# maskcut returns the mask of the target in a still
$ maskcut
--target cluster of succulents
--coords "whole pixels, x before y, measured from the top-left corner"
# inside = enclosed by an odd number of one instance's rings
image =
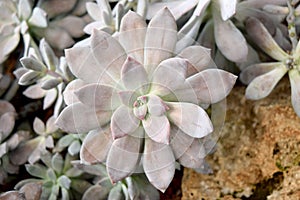
[[[192,168],[201,173],[213,173],[204,158],[216,149],[226,109],[226,99],[238,79],[247,86],[245,97],[254,101],[268,96],[279,81],[287,74],[290,80],[292,105],[297,115],[300,116],[300,44],[299,40],[300,12],[300,0],[190,0],[184,1],[166,0],[83,0],[0,0],[0,186],[0,198],[19,199],[159,199],[160,195],[158,191],[165,192],[173,179],[176,170],[182,167]]]

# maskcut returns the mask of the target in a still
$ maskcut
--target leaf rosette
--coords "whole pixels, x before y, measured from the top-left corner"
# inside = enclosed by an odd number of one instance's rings
[[[204,157],[210,151],[206,147],[208,140],[204,139],[213,132],[213,125],[209,116],[204,109],[210,105],[219,102],[227,96],[236,81],[236,75],[212,67],[209,49],[196,45],[187,47],[178,54],[174,53],[178,39],[177,27],[174,17],[168,9],[164,8],[157,13],[147,25],[141,16],[130,11],[123,18],[120,25],[120,32],[112,36],[103,31],[94,29],[87,45],[77,45],[70,49],[66,50],[66,59],[73,74],[78,78],[70,83],[65,89],[64,98],[67,105],[58,118],[56,124],[65,131],[72,133],[88,133],[87,137],[84,139],[80,154],[82,162],[91,164],[100,162],[106,164],[108,174],[112,182],[117,182],[137,172],[144,172],[152,184],[161,191],[165,191],[174,176],[176,160],[185,167],[200,168],[204,165]]]

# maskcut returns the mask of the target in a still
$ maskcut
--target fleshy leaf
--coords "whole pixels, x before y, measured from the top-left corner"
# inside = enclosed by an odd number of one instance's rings
[[[154,93],[159,95],[162,96],[166,95],[172,92],[179,87],[184,84],[186,76],[187,70],[187,64],[186,60],[179,58],[172,58],[162,61],[153,73],[152,85],[151,90]]]
[[[132,109],[122,105],[113,113],[111,120],[111,129],[113,138],[116,139],[122,137],[126,135],[130,135],[132,133],[138,128],[140,121],[137,117],[134,116]]]
[[[282,65],[276,68],[269,72],[257,77],[254,79],[252,81],[248,86],[246,89],[246,93],[245,95],[247,99],[249,99],[256,100],[261,99],[269,95],[273,89],[280,80],[286,73],[288,71],[285,65],[282,64]]]
[[[46,39],[42,39],[40,42],[39,48],[43,59],[45,63],[49,69],[50,70],[56,70],[56,68],[58,65],[58,59],[55,54],[51,47],[49,45],[45,40]]]
[[[299,117],[300,115],[300,75],[298,70],[296,69],[294,69],[289,71],[289,77],[291,85],[291,95],[292,103],[294,110]]]
[[[139,164],[140,154],[142,139],[128,135],[122,138],[116,139],[113,143],[108,155],[106,164],[107,168],[108,174],[113,183],[115,183],[121,180],[126,177],[130,176],[135,170],[138,164]]]
[[[63,93],[65,103],[68,105],[72,104],[73,103],[79,102],[78,98],[77,97],[74,92],[75,91],[82,87],[86,85],[85,82],[80,79],[76,79],[72,81],[66,86],[66,87]]]
[[[80,88],[80,89],[75,92],[75,94],[79,100],[80,101],[84,104],[96,110],[107,111],[113,110],[117,108],[120,104],[118,95],[116,89],[113,88],[109,86],[102,85],[96,84],[90,84]]]
[[[28,21],[31,25],[43,28],[46,28],[48,24],[47,19],[47,13],[45,11],[38,7],[35,7],[32,12],[32,14]]]
[[[121,21],[120,28],[119,41],[120,43],[128,53],[128,55],[136,60],[140,63],[144,63],[144,45],[145,41],[146,29],[147,25],[143,18],[134,12],[133,12],[129,10],[126,15],[124,15]]]
[[[236,10],[236,8],[237,0],[218,0],[218,3],[220,7],[221,14],[223,21],[226,21],[227,20],[235,14]]]
[[[289,55],[285,52],[279,46],[272,37],[271,35],[261,22],[257,19],[252,17],[249,17],[246,21],[246,28],[247,32],[252,40],[257,45],[266,53],[273,58],[280,61],[285,60]]]
[[[205,155],[206,152],[205,152],[204,148],[201,148],[201,144],[199,141],[199,139],[194,139],[193,143],[191,145],[178,160],[180,164],[181,164],[185,167],[196,169],[196,168],[200,168],[203,164],[204,160],[203,159],[204,157],[199,155]],[[201,152],[202,151],[204,152]]]
[[[24,57],[20,59],[20,61],[23,67],[27,68],[28,69],[36,71],[40,71],[41,72],[46,70],[46,66],[44,64],[37,60],[33,58],[28,57]]]
[[[177,28],[175,20],[168,8],[163,8],[155,15],[149,23],[148,28],[146,34],[144,55],[145,53],[144,61],[144,65],[147,72],[151,75],[156,68],[160,62],[171,57],[174,52],[175,47],[177,40]],[[152,37],[155,35],[157,37]]]
[[[228,20],[227,21],[223,21],[219,15],[215,13],[214,18],[214,24],[215,24],[214,28],[215,28],[214,32],[216,43],[219,49],[225,57],[232,61],[237,62],[242,62],[246,60],[247,58],[248,50],[247,43],[243,35],[235,26],[232,21]]]
[[[113,141],[109,129],[103,130],[97,129],[99,130],[96,130],[90,131],[84,140],[81,148],[80,155],[80,159],[85,162],[87,163],[91,163],[104,162],[106,159],[111,146]]]
[[[96,128],[100,127],[110,121],[111,112],[107,111],[108,112],[104,111],[97,112],[94,108],[90,108],[85,105],[81,103],[76,103],[67,107],[63,110],[59,116],[56,121],[56,125],[67,132],[74,133],[82,133],[87,132]],[[80,113],[80,115],[77,114]]]
[[[217,69],[207,69],[196,74],[190,77],[186,81],[186,85],[181,88],[181,89],[174,92],[176,96],[181,99],[189,98],[192,96],[196,95],[199,103],[206,104],[211,104],[219,102],[227,96],[233,87],[237,78],[237,76],[223,70]]]
[[[186,134],[181,130],[175,126],[171,126],[170,139],[171,137],[170,145],[173,151],[175,158],[176,159],[177,159],[183,155],[188,149],[191,145],[194,140],[194,138]]]
[[[147,82],[147,74],[143,66],[137,61],[133,58],[128,56],[125,62],[122,67],[121,72],[121,79],[125,87],[129,90],[134,90],[132,91],[138,90],[142,91],[142,92],[146,90],[145,85]]]
[[[168,102],[167,105],[168,105],[170,109],[168,112],[168,116],[171,122],[172,122],[184,132],[189,135],[196,138],[200,138],[205,136],[212,132],[213,130],[212,122],[206,112],[202,108],[197,105],[189,103],[174,103]]]
[[[165,191],[171,182],[174,176],[175,170],[175,159],[173,153],[171,149],[168,145],[160,143],[155,142],[150,139],[145,139],[145,145],[143,161],[143,167],[146,175],[151,184],[158,189],[163,192]]]
[[[210,49],[200,46],[190,46],[186,48],[181,52],[177,55],[181,58],[187,59],[197,70],[198,72],[203,70],[207,68],[211,60],[211,58],[210,53],[211,55]]]
[[[36,133],[41,134],[45,133],[45,131],[46,131],[44,122],[40,119],[36,117],[34,120],[33,124],[33,128]]]
[[[264,74],[280,66],[282,64],[279,62],[273,62],[269,63],[260,63],[251,65],[246,68],[241,72],[240,77],[239,77],[241,81],[245,84],[249,84],[252,80],[259,76]]]
[[[156,142],[160,143],[169,144],[170,138],[170,124],[168,118],[164,115],[160,116],[148,115],[142,122],[146,133],[150,138]]]

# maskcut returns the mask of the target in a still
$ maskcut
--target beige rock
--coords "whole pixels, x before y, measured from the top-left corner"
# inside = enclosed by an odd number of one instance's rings
[[[241,86],[235,87],[227,100],[227,112],[226,121],[222,130],[223,135],[218,144],[217,151],[207,159],[215,173],[208,175],[199,174],[193,170],[185,168],[182,183],[182,192],[184,200],[203,199],[207,200],[222,199],[265,200],[263,199],[278,200],[291,200],[300,199],[300,118],[296,116],[291,106],[290,99],[290,89],[288,79],[283,79],[269,97],[259,101],[249,101],[244,98],[245,87]]]

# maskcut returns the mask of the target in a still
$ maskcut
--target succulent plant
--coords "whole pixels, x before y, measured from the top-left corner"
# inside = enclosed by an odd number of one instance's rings
[[[21,39],[20,33],[24,42],[24,55],[27,55],[28,48],[31,46],[35,46],[34,41],[32,37],[35,33],[36,29],[44,28],[48,25],[45,11],[40,8],[36,7],[32,9],[32,1],[28,0],[2,0],[0,3],[0,11],[1,9],[0,20],[0,62],[1,64],[18,45]]]
[[[135,175],[130,177],[125,178],[125,179],[114,184],[110,181],[104,165],[99,164],[91,165],[85,165],[75,161],[73,163],[75,167],[87,173],[94,175],[93,185],[86,190],[82,198],[84,200],[94,200],[107,199],[111,200],[126,199],[134,200],[135,199],[149,199],[154,200],[159,199],[159,194],[157,190],[150,184],[144,174]]]
[[[21,191],[27,196],[31,195],[31,199],[47,199],[51,200],[60,199],[66,200],[71,199],[80,199],[82,193],[91,185],[86,181],[81,179],[80,176],[84,173],[80,170],[75,168],[70,164],[72,160],[77,159],[67,154],[64,159],[60,154],[54,154],[52,157],[50,153],[44,153],[41,158],[44,164],[29,164],[25,165],[27,172],[35,178],[22,180],[14,188]]]
[[[291,85],[292,97],[292,104],[294,109],[298,116],[300,116],[299,88],[300,78],[299,69],[300,43],[297,36],[295,26],[295,15],[293,1],[288,1],[289,13],[287,17],[287,21],[289,25],[289,35],[292,46],[291,52],[285,52],[276,42],[263,24],[257,18],[249,18],[246,22],[246,26],[248,34],[255,43],[258,46],[267,54],[276,61],[272,62],[252,64],[243,70],[240,76],[241,81],[246,84],[249,84],[246,90],[246,98],[256,100],[261,99],[269,95],[273,89],[286,73],[288,73]]]
[[[31,85],[22,93],[27,97],[33,99],[38,99],[44,97],[43,109],[47,109],[53,104],[55,103],[55,109],[54,116],[58,116],[63,103],[62,93],[65,85],[73,79],[73,76],[70,71],[67,65],[64,57],[58,58],[54,53],[52,49],[44,39],[41,39],[39,47],[40,51],[36,51],[31,48],[28,56],[20,59],[23,68],[18,68],[14,73],[19,80],[19,85]]]
[[[147,26],[142,17],[135,13],[130,11],[122,18],[119,35],[115,38],[103,31],[94,29],[88,46],[79,46],[66,50],[66,58],[72,72],[78,79],[70,83],[73,87],[66,88],[64,96],[68,105],[59,116],[56,123],[63,130],[70,133],[88,133],[82,145],[80,155],[82,161],[86,163],[105,162],[110,179],[114,182],[120,181],[135,172],[144,171],[151,183],[161,191],[165,191],[172,179],[174,174],[176,160],[184,166],[199,168],[203,165],[206,153],[203,142],[198,138],[203,138],[213,131],[212,124],[206,112],[199,104],[206,105],[213,104],[225,98],[235,83],[236,76],[222,70],[209,68],[210,57],[208,50],[200,46],[192,46],[185,49],[177,55],[173,55],[178,40],[175,19],[166,7],[154,16]]]

